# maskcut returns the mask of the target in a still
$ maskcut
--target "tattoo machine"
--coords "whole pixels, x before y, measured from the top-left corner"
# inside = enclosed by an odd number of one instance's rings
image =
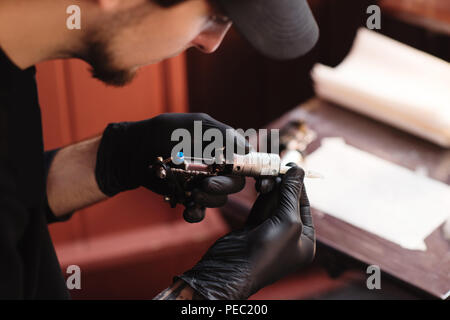
[[[191,190],[201,178],[223,175],[233,175],[258,178],[261,177],[276,177],[284,174],[289,170],[289,166],[284,165],[279,155],[273,154],[253,152],[243,155],[234,154],[232,161],[199,158],[185,157],[183,153],[179,152],[176,158],[172,157],[165,159],[160,157],[149,167],[159,179],[165,180],[170,189],[169,193],[165,195],[165,201],[169,202],[172,208],[178,203],[186,204],[189,200],[191,193],[186,190]],[[308,170],[305,174],[305,178],[321,178],[320,174]]]

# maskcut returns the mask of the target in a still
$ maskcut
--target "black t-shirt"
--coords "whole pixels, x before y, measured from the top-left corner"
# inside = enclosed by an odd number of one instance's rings
[[[69,296],[48,230],[47,224],[57,220],[48,207],[45,189],[46,174],[55,151],[44,153],[42,137],[41,117],[37,94],[34,67],[22,70],[15,66],[0,49],[0,299],[67,299]]]

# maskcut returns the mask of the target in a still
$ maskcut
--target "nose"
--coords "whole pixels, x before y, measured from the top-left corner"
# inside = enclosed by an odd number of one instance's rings
[[[192,45],[202,52],[207,53],[211,53],[215,52],[220,45],[229,29],[230,29],[232,22],[222,25],[218,25],[212,26],[204,30],[192,41]]]

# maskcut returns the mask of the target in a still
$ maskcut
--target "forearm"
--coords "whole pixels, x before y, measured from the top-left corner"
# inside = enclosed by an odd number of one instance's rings
[[[185,282],[181,280],[179,280],[163,291],[154,298],[154,300],[206,300]]]
[[[60,150],[56,155],[51,165],[47,178],[46,188],[49,206],[57,217],[61,216],[103,200],[107,198],[99,189],[95,177],[95,171],[97,152],[101,137],[97,137],[67,147]]]

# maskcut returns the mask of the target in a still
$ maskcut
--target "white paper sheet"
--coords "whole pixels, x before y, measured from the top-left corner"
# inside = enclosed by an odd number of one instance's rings
[[[306,166],[321,173],[325,179],[307,179],[305,182],[312,207],[395,243],[405,248],[413,250],[426,250],[425,239],[450,216],[450,187],[443,183],[429,178],[348,145],[340,138],[328,138],[322,140],[321,147],[307,157]]]
[[[312,77],[314,81],[316,94],[320,97],[392,125],[445,147],[450,148],[450,63],[362,27],[358,32],[351,51],[341,64],[334,68],[319,64],[312,69]]]

